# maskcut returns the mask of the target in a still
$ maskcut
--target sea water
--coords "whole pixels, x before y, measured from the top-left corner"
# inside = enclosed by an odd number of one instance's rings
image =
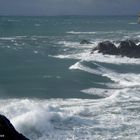
[[[133,16],[65,16],[43,17],[15,17],[1,16],[0,19],[0,114],[4,114],[8,117],[16,129],[27,137],[32,140],[133,140],[140,140],[140,59],[109,55],[103,55],[99,53],[91,54],[91,51],[99,42],[108,40],[114,42],[117,46],[119,41],[127,39],[133,39],[138,45],[140,38],[140,26],[137,22],[137,17]],[[93,44],[79,44],[82,39],[90,40]]]

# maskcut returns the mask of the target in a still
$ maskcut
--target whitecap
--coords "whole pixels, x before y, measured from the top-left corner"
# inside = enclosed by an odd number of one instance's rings
[[[69,31],[65,33],[72,34],[78,34],[76,35],[81,34],[90,34],[88,35],[92,34],[96,34],[96,32],[79,32],[73,31]]]
[[[88,35],[101,34],[114,34],[114,32],[118,34],[123,34],[127,32],[126,30],[121,30],[117,31],[93,31],[85,32],[75,31],[71,31],[65,32],[69,34],[80,35],[80,34],[83,35]]]
[[[73,132],[73,128],[76,126],[86,125],[86,126],[90,125],[94,121],[80,117],[78,114],[82,114],[80,113],[83,112],[83,107],[78,105],[79,104],[88,102],[89,100],[72,99],[66,100],[59,99],[45,100],[25,99],[12,99],[8,100],[0,100],[0,104],[1,108],[0,109],[0,113],[1,113],[7,116],[18,131],[22,133],[26,136],[32,140],[42,140],[47,139],[54,140],[58,138],[64,140],[70,136]]]
[[[36,24],[33,26],[39,27],[40,25],[41,24]]]
[[[112,55],[104,55],[100,53],[97,53],[97,52],[93,54],[89,53],[89,50],[84,50],[83,52],[68,54],[53,55],[55,56],[48,55],[51,57],[53,57],[63,59],[73,59],[87,61],[101,62],[113,64],[140,64],[140,59],[138,58],[120,57],[122,56],[116,55],[118,56]]]
[[[114,94],[116,91],[115,89],[107,89],[93,88],[88,88],[90,89],[85,89],[80,91],[87,94],[89,94],[103,98],[106,98]]]
[[[57,44],[63,45],[67,47],[68,46],[75,46],[79,45],[79,42],[75,42],[67,41],[59,41]]]
[[[36,50],[32,51],[35,53],[33,54],[37,54],[40,53]]]
[[[126,88],[131,87],[139,87],[140,85],[140,74],[128,73],[123,74],[119,73],[120,74],[113,72],[111,73],[107,73],[102,75],[105,76],[109,78],[113,81],[118,83],[120,85]]]
[[[0,37],[1,40],[15,40],[17,38],[15,37]]]
[[[139,23],[134,22],[131,22],[127,24],[135,25]]]
[[[128,90],[123,91],[118,91],[114,92],[111,96],[107,97],[106,96],[110,95],[109,91],[106,95],[103,93],[106,98],[97,100],[83,99],[46,99],[42,100],[34,99],[18,99],[0,100],[0,113],[6,115],[11,121],[17,130],[22,133],[27,137],[32,140],[54,140],[59,139],[63,140],[70,139],[89,139],[89,140],[101,138],[102,139],[106,138],[107,139],[118,137],[118,136],[124,138],[124,134],[128,136],[133,140],[134,136],[128,133],[130,132],[134,133],[135,137],[139,136],[139,129],[133,129],[138,128],[139,124],[139,120],[138,113],[133,114],[129,111],[131,108],[128,108],[128,106],[134,107],[131,109],[139,110],[138,107],[138,102],[132,105],[131,101],[136,100],[130,97],[120,96],[124,93],[129,93]],[[131,127],[127,127],[126,124],[130,124],[131,122]],[[125,102],[124,103],[123,98],[125,98]],[[126,98],[130,100],[127,102]],[[128,129],[121,129],[124,127]],[[119,100],[116,98],[120,98]],[[138,123],[134,123],[134,121]]]
[[[99,72],[99,69],[93,69],[83,65],[83,64],[80,63],[82,62],[76,62],[75,64],[69,67],[69,69],[73,70],[77,70],[75,69],[80,70],[81,70],[86,72],[98,75],[102,74],[100,70]]]
[[[84,49],[90,49],[94,47],[92,46],[96,46],[94,45],[99,43],[97,42],[92,43],[94,44],[80,44],[79,42],[65,41],[59,41],[57,44],[63,45],[64,47],[73,48],[78,49],[76,48],[81,49],[82,47],[82,49],[86,48]]]
[[[13,41],[17,39],[21,39],[26,37],[28,36],[12,36],[10,37],[0,37],[0,40],[9,40]]]

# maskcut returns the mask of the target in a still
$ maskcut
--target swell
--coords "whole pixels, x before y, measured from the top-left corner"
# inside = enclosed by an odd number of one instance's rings
[[[134,92],[136,92],[140,90],[140,80],[139,65],[137,65],[125,64],[125,66],[123,65],[112,64],[108,65],[105,63],[100,63],[90,62],[90,66],[88,63],[89,62],[82,61],[78,61],[80,62],[77,62],[73,65],[68,68],[71,70],[80,70],[85,72],[88,73],[101,76],[101,77],[105,77],[110,79],[110,81],[109,83],[101,82],[100,84],[106,85],[106,89],[104,86],[99,88],[94,87],[94,85],[88,89],[83,89],[82,92],[94,95],[98,95],[102,97],[107,97],[112,95],[116,91],[121,91],[119,92],[126,90],[130,90]],[[135,68],[135,72],[134,70]],[[124,68],[126,69],[123,69]]]

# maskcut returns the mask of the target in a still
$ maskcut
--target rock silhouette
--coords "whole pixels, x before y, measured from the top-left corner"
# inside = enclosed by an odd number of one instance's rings
[[[10,122],[5,116],[1,115],[0,116],[0,140],[30,140],[24,136],[16,131],[16,130]]]
[[[117,55],[126,56],[132,58],[140,58],[140,45],[136,45],[134,41],[130,40],[123,40],[125,41],[120,41],[120,43],[118,47],[115,46],[112,42],[108,41],[106,41],[98,43],[98,45],[94,48],[92,49],[91,53],[95,53],[93,52],[98,51],[100,53],[112,55]]]

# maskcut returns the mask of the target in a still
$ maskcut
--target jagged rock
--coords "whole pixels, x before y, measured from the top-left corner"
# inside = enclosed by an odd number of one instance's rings
[[[0,116],[0,140],[30,140],[24,136],[16,131],[12,124],[10,122],[5,116],[1,115]]]
[[[132,57],[135,58],[140,58],[140,45],[137,45],[133,42],[135,41],[130,40],[126,40],[124,41],[120,41],[120,43],[118,47],[117,47],[112,43],[109,41],[100,42],[94,49],[92,49],[91,53],[94,53],[94,51],[98,51],[100,53],[113,55],[117,55],[126,56],[132,58]]]
[[[120,50],[120,55],[124,56],[133,57],[140,57],[140,51],[137,45],[131,40],[124,40],[126,41],[121,41],[119,47],[118,45],[119,52]]]
[[[98,47],[96,47],[91,51],[94,52],[96,50],[98,50],[99,53],[108,54],[112,54],[113,55],[114,54],[115,55],[119,53],[118,50],[114,44],[109,41],[103,41],[105,42],[101,42],[96,46]]]
[[[87,40],[83,40],[79,43],[82,44],[93,44],[89,41]]]
[[[119,51],[120,49],[120,53],[122,53],[126,54],[135,49],[137,49],[137,46],[133,41],[129,40],[124,40],[126,41],[121,41],[119,46],[118,47]]]

